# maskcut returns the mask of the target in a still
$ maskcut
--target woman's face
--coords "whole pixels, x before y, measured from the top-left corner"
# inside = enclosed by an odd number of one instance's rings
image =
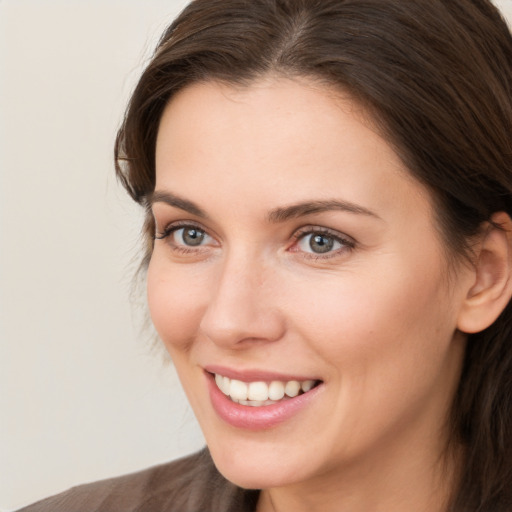
[[[339,478],[342,473],[358,474],[395,466],[402,457],[433,461],[441,451],[446,417],[458,381],[465,340],[456,334],[459,307],[468,289],[463,266],[449,278],[446,257],[434,220],[428,191],[408,174],[397,155],[372,127],[361,108],[348,97],[305,80],[268,79],[240,89],[212,82],[190,86],[175,96],[165,110],[159,130],[156,152],[156,189],[152,201],[157,234],[148,273],[149,306],[156,329],[170,353],[218,468],[227,478],[244,487],[267,488]]]

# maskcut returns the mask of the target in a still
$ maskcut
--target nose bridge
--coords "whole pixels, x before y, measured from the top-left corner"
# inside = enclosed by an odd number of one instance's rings
[[[271,277],[272,271],[261,255],[256,252],[245,249],[230,250],[219,267],[216,281],[207,307],[201,322],[200,329],[208,338],[218,345],[231,346],[239,345],[242,341],[275,341],[282,335],[283,323],[278,309],[274,303],[272,291],[273,285]]]

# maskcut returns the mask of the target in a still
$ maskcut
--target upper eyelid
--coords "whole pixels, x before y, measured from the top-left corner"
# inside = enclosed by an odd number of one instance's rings
[[[355,244],[356,240],[351,236],[347,235],[347,234],[331,228],[320,226],[309,225],[296,229],[291,237],[296,238],[296,239],[305,235],[316,233],[326,234],[331,236],[342,241],[349,242]]]
[[[200,223],[196,221],[190,220],[179,220],[177,221],[172,221],[164,224],[163,228],[160,231],[163,233],[169,232],[174,229],[178,229],[186,227],[193,227],[205,232],[211,236],[209,230]],[[158,222],[155,222],[155,231],[157,228]]]
[[[294,229],[289,238],[297,242],[299,238],[308,234],[317,233],[327,234],[342,242],[349,243],[355,245],[356,241],[353,237],[336,229],[325,226],[312,224],[307,224]],[[154,238],[161,238],[169,234],[174,230],[189,226],[199,229],[216,240],[220,240],[215,232],[209,228],[205,226],[202,222],[190,219],[182,219],[168,222],[159,230],[157,230],[158,221],[155,216],[155,231]]]
[[[177,227],[175,228],[187,227],[189,226],[194,227],[206,232],[208,231],[202,224],[191,220],[186,220],[184,221],[174,221],[170,222],[166,225],[165,229],[172,228]]]

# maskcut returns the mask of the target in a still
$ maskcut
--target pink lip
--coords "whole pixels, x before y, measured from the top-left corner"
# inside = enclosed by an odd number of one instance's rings
[[[246,382],[264,381],[265,382],[277,381],[286,382],[293,380],[299,381],[300,382],[308,380],[321,380],[317,378],[309,376],[284,374],[255,369],[253,370],[238,370],[216,365],[208,365],[203,368],[208,372],[214,374],[219,374],[226,377]]]
[[[220,391],[215,382],[214,377],[208,370],[205,374],[207,380],[210,397],[213,407],[218,416],[227,423],[234,427],[249,430],[260,430],[272,428],[287,420],[308,406],[324,388],[322,383],[308,392],[293,398],[287,399],[271,405],[258,407],[245,406],[234,402]],[[293,380],[288,377],[284,379],[282,377],[277,378],[273,375],[268,379],[260,373],[261,379],[259,376],[257,380],[269,381],[274,380]],[[229,377],[226,373],[233,375],[233,372],[227,372],[223,371],[215,372]],[[248,377],[244,374],[245,379],[239,379],[247,381]],[[308,380],[306,379],[292,379],[295,380]]]

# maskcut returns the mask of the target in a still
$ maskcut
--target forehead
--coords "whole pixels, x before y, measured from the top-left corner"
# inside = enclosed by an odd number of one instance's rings
[[[215,82],[194,84],[179,92],[168,104],[161,119],[157,141],[156,154],[157,188],[168,188],[198,198],[207,198],[214,189],[216,197],[225,197],[234,206],[239,202],[242,209],[248,206],[247,198],[258,195],[260,205],[274,206],[310,198],[329,199],[334,195],[342,195],[344,200],[380,208],[402,201],[407,197],[428,195],[424,187],[411,176],[393,149],[380,135],[372,124],[370,117],[360,105],[342,92],[305,79],[293,80],[279,78],[263,80],[244,87],[236,87]]]

